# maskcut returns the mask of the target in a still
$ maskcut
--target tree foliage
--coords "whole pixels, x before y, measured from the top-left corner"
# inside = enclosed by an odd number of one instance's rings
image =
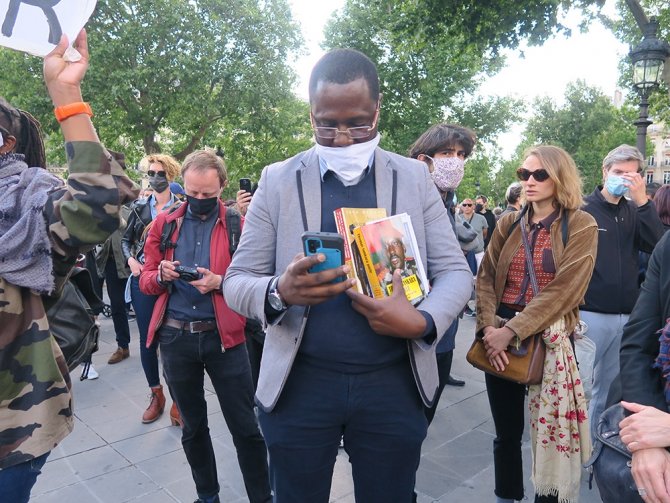
[[[524,139],[508,169],[500,171],[499,176],[509,183],[514,182],[512,166],[516,169],[521,161],[523,150],[531,144],[552,144],[564,148],[574,159],[581,173],[586,193],[590,192],[602,179],[601,168],[603,159],[610,150],[624,143],[635,145],[636,131],[632,123],[635,116],[635,110],[629,106],[618,108],[599,89],[588,86],[581,80],[567,86],[563,105],[558,105],[548,98],[539,98],[534,102],[532,116],[524,133]]]
[[[96,10],[87,27],[92,58],[83,89],[96,114],[95,122],[104,143],[112,149],[125,151],[131,159],[150,152],[165,151],[181,159],[190,152],[206,144],[206,140],[233,134],[243,122],[245,130],[254,134],[245,138],[258,142],[256,148],[267,149],[267,142],[277,142],[294,135],[295,131],[278,130],[268,122],[277,119],[277,109],[294,109],[298,106],[291,90],[295,76],[286,63],[301,44],[301,39],[286,0],[237,0],[226,2],[215,0],[108,0],[97,4]],[[47,133],[57,129],[51,117],[51,107],[41,82],[40,60],[7,50],[1,50],[0,61],[9,78],[0,81],[0,92],[16,104],[34,112],[42,118]]]
[[[522,39],[538,45],[557,31],[569,31],[558,22],[558,14],[572,6],[581,7],[587,11],[602,4],[602,0],[576,0],[572,1],[536,0],[485,2],[474,0],[430,0],[419,2],[412,0],[348,0],[342,13],[330,22],[326,30],[326,48],[351,47],[362,51],[378,64],[383,95],[383,111],[379,127],[385,135],[383,144],[392,151],[405,152],[410,144],[432,124],[444,120],[461,123],[475,129],[482,141],[492,140],[495,131],[506,130],[518,117],[520,104],[509,98],[499,98],[496,103],[470,100],[481,79],[498,71],[505,62],[498,52],[503,48],[516,48]]]
[[[620,16],[618,19],[603,18],[603,22],[612,30],[617,38],[631,47],[631,49],[638,45],[643,39],[642,33],[625,1],[619,0],[617,5]],[[655,16],[659,24],[657,38],[670,42],[670,5],[667,0],[640,0],[640,4],[648,17]],[[650,96],[650,114],[653,120],[670,124],[670,71],[666,68],[666,80],[659,90]],[[627,55],[622,58],[619,66],[620,70],[619,85],[625,89],[632,89],[632,65]],[[635,93],[630,93],[627,100],[631,103],[637,105],[639,99]],[[670,66],[670,57],[666,62],[666,67]]]

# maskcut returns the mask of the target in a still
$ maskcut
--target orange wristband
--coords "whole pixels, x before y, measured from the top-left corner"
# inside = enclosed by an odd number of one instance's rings
[[[59,123],[70,117],[76,115],[81,114],[85,114],[90,117],[94,116],[92,110],[89,104],[85,102],[77,102],[66,105],[57,107],[54,110],[55,116]]]

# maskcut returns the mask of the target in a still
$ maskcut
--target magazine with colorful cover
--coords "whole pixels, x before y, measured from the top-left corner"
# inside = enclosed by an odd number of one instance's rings
[[[348,277],[352,279],[356,279],[357,292],[372,296],[358,248],[354,238],[353,231],[356,228],[369,222],[381,219],[386,217],[386,208],[339,208],[334,211],[335,219],[338,233],[344,237],[345,244],[344,248],[345,258],[345,264],[351,267]]]
[[[429,283],[421,259],[418,246],[410,217],[405,213],[370,222],[355,229],[354,234],[359,248],[373,298],[381,298],[392,295],[392,278],[394,270],[399,269],[401,273],[404,290],[409,301],[416,306],[427,294],[429,290]]]

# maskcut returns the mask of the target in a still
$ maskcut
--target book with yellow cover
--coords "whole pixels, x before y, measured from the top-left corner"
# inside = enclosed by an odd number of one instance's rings
[[[392,295],[393,290],[392,281],[393,272],[398,268],[401,272],[402,280],[405,293],[409,301],[416,306],[427,294],[429,290],[429,283],[421,259],[417,242],[409,215],[403,213],[368,223],[355,229],[354,234],[361,256],[372,295],[375,299]]]
[[[339,234],[343,236],[345,244],[344,248],[345,260],[345,264],[350,266],[351,270],[348,277],[357,281],[356,286],[357,292],[372,296],[364,269],[354,237],[353,232],[355,228],[370,222],[386,217],[386,212],[385,208],[339,208],[334,211],[337,230]]]

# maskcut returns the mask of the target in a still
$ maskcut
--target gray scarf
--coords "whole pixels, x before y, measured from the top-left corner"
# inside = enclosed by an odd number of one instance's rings
[[[25,164],[23,154],[6,154],[0,156],[0,277],[15,285],[32,289],[42,293],[50,293],[54,288],[53,265],[51,255],[51,247],[45,218],[43,212],[50,191],[63,185],[62,181],[42,168],[30,168]]]

